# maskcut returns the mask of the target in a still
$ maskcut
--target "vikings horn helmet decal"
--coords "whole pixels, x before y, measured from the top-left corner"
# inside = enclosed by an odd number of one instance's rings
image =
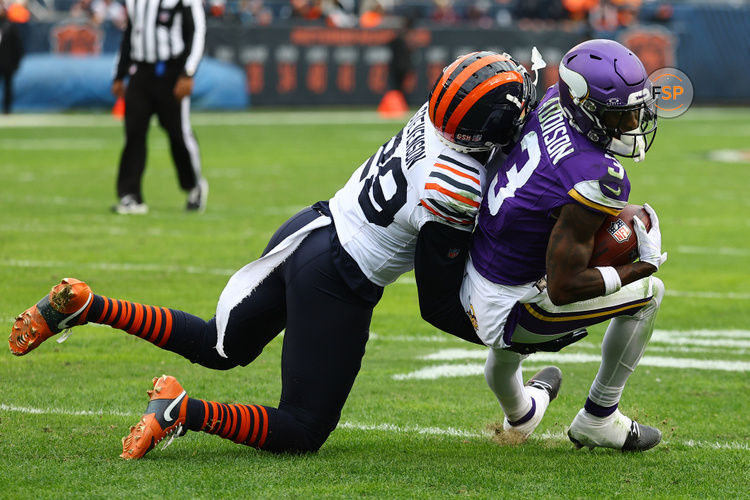
[[[561,60],[559,68],[559,89],[561,105],[571,124],[593,142],[618,155],[642,160],[653,142],[657,126],[657,119],[651,82],[642,63],[635,54],[619,43],[609,40],[590,40],[573,47]]]

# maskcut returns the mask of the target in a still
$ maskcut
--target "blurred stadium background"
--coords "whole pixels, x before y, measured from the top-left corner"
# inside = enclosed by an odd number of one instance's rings
[[[412,27],[405,36],[411,55],[411,69],[404,85],[410,106],[418,105],[443,67],[461,53],[476,49],[507,50],[528,64],[532,46],[537,45],[548,62],[539,87],[555,82],[558,58],[577,42],[590,37],[615,38],[639,54],[649,71],[670,65],[683,70],[693,80],[696,104],[733,104],[750,102],[750,86],[746,84],[750,66],[750,0],[717,1],[675,0],[668,2],[641,0],[204,0],[208,24],[206,55],[196,77],[195,109],[242,109],[259,106],[322,106],[373,107],[393,84],[388,77],[393,56],[391,43],[407,23]],[[119,0],[6,0],[22,32],[26,54],[15,80],[15,112],[36,112],[72,109],[105,109],[115,102],[109,91],[114,62],[126,17]]]

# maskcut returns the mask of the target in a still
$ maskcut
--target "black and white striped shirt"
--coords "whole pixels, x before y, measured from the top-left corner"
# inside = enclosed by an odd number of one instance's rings
[[[192,77],[197,69],[204,50],[206,29],[205,16],[201,0],[125,0],[128,17],[127,27],[123,35],[117,63],[115,80],[121,80],[126,76],[131,63],[156,63],[162,61],[179,60],[183,65],[185,74]]]

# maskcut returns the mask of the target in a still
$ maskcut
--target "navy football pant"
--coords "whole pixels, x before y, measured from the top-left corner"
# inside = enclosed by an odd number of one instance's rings
[[[254,360],[268,343],[285,328],[281,358],[282,390],[278,409],[266,407],[267,421],[260,411],[261,427],[267,424],[268,431],[263,438],[244,443],[274,452],[296,452],[315,451],[322,445],[338,423],[342,409],[358,373],[368,337],[372,311],[378,299],[364,300],[345,283],[335,263],[332,242],[334,229],[333,225],[313,230],[294,253],[231,312],[225,334],[224,348],[228,358],[221,357],[215,349],[217,336],[215,318],[208,321],[171,308],[163,312],[170,317],[170,331],[149,333],[122,328],[123,321],[115,318],[108,322],[143,338],[162,339],[153,343],[208,368],[224,370],[247,364]],[[320,215],[316,210],[305,209],[286,222],[271,239],[266,251]],[[205,423],[187,421],[187,427],[193,430],[209,430]],[[89,322],[103,313],[88,313]]]

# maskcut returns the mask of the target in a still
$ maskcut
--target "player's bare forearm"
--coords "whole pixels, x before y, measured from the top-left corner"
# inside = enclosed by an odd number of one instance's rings
[[[584,209],[577,205],[570,204],[563,207],[560,215],[550,235],[546,257],[548,292],[551,301],[558,305],[566,304],[598,296],[603,293],[604,283],[600,273],[596,270],[588,267],[593,248],[594,234],[604,219],[604,215],[600,215]]]
[[[585,209],[579,205],[571,204],[563,207],[559,218],[551,233],[547,251],[547,273],[548,291],[550,299],[555,305],[563,305],[604,295],[605,285],[602,275],[597,269],[589,267],[594,243],[594,236],[604,219],[604,216]],[[643,262],[637,262],[615,268],[623,285],[633,282],[651,275],[656,269],[653,265]]]

